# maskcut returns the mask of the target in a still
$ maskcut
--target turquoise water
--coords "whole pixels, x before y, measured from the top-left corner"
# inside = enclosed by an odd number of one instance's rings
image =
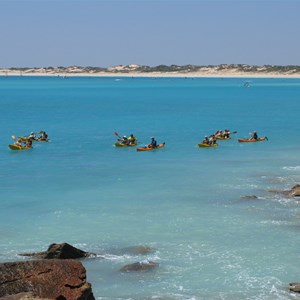
[[[0,262],[24,259],[17,253],[43,251],[52,243],[68,242],[84,250],[99,254],[98,258],[83,260],[96,299],[229,299],[296,299],[287,290],[288,283],[300,280],[298,266],[300,240],[299,236],[300,220],[299,202],[269,193],[267,189],[286,189],[300,182],[299,133],[300,79],[252,79],[251,88],[243,88],[243,79],[172,79],[122,78],[0,77],[0,84],[0,209]],[[137,153],[134,148],[114,148],[115,130],[121,135],[135,133],[141,145],[147,144],[153,134],[159,142],[166,142],[166,148],[155,151]],[[12,142],[11,135],[24,135],[44,129],[51,139],[50,143],[35,143],[33,149],[26,151],[12,151],[6,146]],[[218,148],[202,149],[195,146],[206,135],[226,127],[237,132],[230,141],[221,141]],[[123,274],[118,271],[123,265],[142,260],[152,260],[161,264],[155,271],[139,274]],[[144,256],[122,253],[121,249],[138,245],[147,245],[155,248],[154,252]],[[257,130],[259,135],[269,137],[269,142],[238,144],[237,138],[247,137],[252,130]],[[240,199],[246,195],[256,195],[258,199]]]

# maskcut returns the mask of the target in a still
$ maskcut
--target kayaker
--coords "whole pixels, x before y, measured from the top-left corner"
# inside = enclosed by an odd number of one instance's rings
[[[212,145],[216,144],[216,139],[215,135],[211,135],[209,138],[209,144]]]
[[[128,142],[128,138],[125,136],[124,135],[121,141],[122,144],[126,144],[127,146]]]
[[[44,131],[39,132],[41,133],[41,136],[37,138],[39,139],[37,140],[46,141],[47,141],[48,137],[47,133]]]
[[[151,137],[151,141],[149,145],[147,146],[150,148],[156,148],[157,146],[157,142],[153,136]]]
[[[28,139],[25,146],[29,148],[32,147],[32,139]]]
[[[258,136],[256,131],[253,131],[251,139],[258,140]]]
[[[225,128],[223,135],[223,136],[225,139],[229,139],[230,137],[230,130],[226,129]]]
[[[22,140],[20,137],[17,139],[18,140],[14,142],[14,145],[18,146],[22,146],[23,141]]]
[[[129,139],[128,137],[128,142],[130,145],[135,144],[137,139],[136,140],[136,136],[135,138],[133,134],[130,134]]]
[[[34,132],[31,132],[29,136],[28,135],[27,139],[35,140],[36,137]]]
[[[204,140],[201,142],[204,144],[208,144],[209,146],[210,142],[207,136],[205,136]]]
[[[218,130],[214,135],[214,136],[222,138],[223,136],[223,131],[222,130]]]

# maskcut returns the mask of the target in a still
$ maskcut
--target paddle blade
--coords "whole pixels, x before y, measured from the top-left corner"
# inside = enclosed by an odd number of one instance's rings
[[[119,136],[117,132],[115,132],[113,133],[117,136]]]
[[[16,139],[16,136],[12,135],[11,137],[12,139]]]
[[[230,134],[236,134],[237,132],[238,131],[234,131]]]

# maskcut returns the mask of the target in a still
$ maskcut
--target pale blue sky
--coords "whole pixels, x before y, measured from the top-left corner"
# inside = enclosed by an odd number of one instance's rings
[[[70,66],[71,65],[108,67],[120,64],[137,64],[154,66],[161,64],[178,64],[213,65],[225,63],[237,63],[261,65],[265,64],[280,65],[300,65],[300,0],[176,0],[105,0],[0,0],[0,67]]]

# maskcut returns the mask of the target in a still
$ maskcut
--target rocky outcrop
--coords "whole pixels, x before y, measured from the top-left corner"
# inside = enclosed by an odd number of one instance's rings
[[[74,260],[58,260],[54,259],[49,261],[41,260],[37,260],[18,262],[0,264],[0,297],[7,297],[7,299],[33,299],[40,299],[57,299],[62,300],[66,299],[75,300],[93,300],[95,299],[92,292],[91,284],[86,281],[86,271],[81,262]]]
[[[300,283],[289,283],[289,290],[295,292],[300,293]]]
[[[291,198],[296,197],[300,197],[300,185],[298,184],[294,186],[289,190],[269,190],[269,192],[281,194],[285,196],[286,197]]]
[[[149,261],[145,261],[147,262],[137,262],[123,266],[120,270],[122,272],[143,272],[152,270],[157,267],[159,266],[159,264],[155,262]]]
[[[74,247],[71,245],[67,243],[57,244],[53,243],[55,244],[51,244],[48,248],[47,251],[35,253],[26,253],[20,254],[18,255],[25,256],[30,256],[35,258],[46,259],[74,259],[95,256],[95,254],[87,252],[84,251]]]
[[[258,199],[258,197],[254,195],[247,195],[243,196],[240,196],[240,199]]]

